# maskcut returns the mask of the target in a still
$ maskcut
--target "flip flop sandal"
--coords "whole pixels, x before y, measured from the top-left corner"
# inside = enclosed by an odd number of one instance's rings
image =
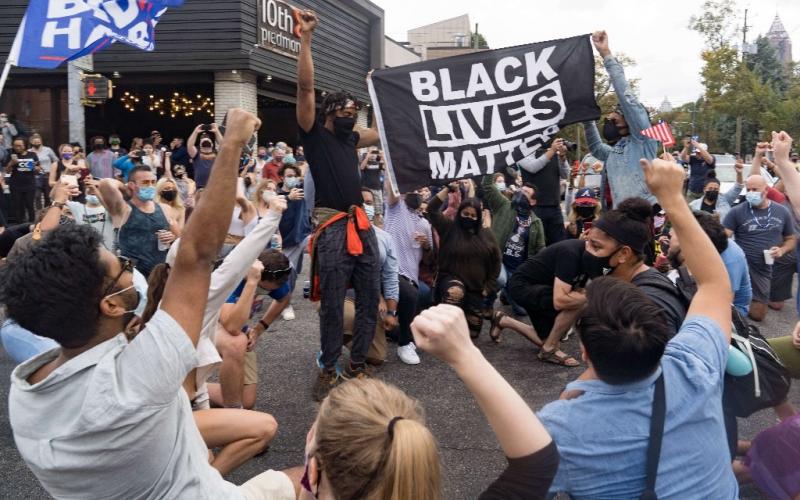
[[[548,351],[541,349],[537,356],[538,360],[545,362],[561,366],[570,367],[575,367],[580,366],[580,363],[574,358],[566,354],[558,355],[558,350],[556,349]]]
[[[492,316],[491,321],[491,327],[489,331],[489,335],[491,339],[495,344],[499,344],[501,341],[501,336],[503,328],[499,324],[506,315],[503,311],[495,311]]]

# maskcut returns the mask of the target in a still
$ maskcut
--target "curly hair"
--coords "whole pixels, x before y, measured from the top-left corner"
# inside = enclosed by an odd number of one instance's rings
[[[0,302],[6,306],[8,316],[21,326],[37,335],[53,339],[65,348],[78,348],[86,345],[97,332],[97,325],[100,313],[98,306],[107,280],[105,267],[100,260],[100,249],[103,243],[101,235],[89,225],[60,225],[48,233],[43,240],[26,251],[8,260],[7,265],[0,267]]]

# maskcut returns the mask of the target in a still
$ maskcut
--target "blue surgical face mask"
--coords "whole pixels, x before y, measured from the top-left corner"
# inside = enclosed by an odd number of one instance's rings
[[[373,205],[368,205],[364,204],[364,210],[367,216],[370,221],[373,221],[375,214],[375,209]]]
[[[95,195],[86,194],[86,203],[88,204],[95,205],[99,205],[100,203],[99,198]]]
[[[497,189],[501,191],[503,191],[505,190],[507,186],[506,186],[505,182],[499,182],[499,181],[495,183]]]
[[[153,186],[149,186],[147,187],[139,187],[137,197],[142,201],[151,201],[155,198],[156,192],[156,188]]]
[[[747,192],[745,196],[747,201],[752,207],[756,207],[763,202],[763,196],[761,192],[757,192],[753,191],[754,192]]]
[[[284,184],[287,189],[291,189],[295,188],[298,184],[300,180],[296,177],[287,177],[285,178],[284,179]]]

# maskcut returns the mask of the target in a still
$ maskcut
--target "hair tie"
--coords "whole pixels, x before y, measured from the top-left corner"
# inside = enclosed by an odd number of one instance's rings
[[[397,421],[405,418],[401,416],[394,416],[390,421],[388,425],[388,431],[389,437],[393,439],[394,435],[394,427]]]

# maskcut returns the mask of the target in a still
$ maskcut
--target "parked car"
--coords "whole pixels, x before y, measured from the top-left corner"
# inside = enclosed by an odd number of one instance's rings
[[[720,192],[724,193],[731,189],[735,183],[736,178],[736,174],[734,166],[736,162],[736,158],[732,155],[728,154],[713,154],[716,162],[715,169],[716,177],[721,181]],[[762,166],[761,171],[762,176],[766,179],[768,185],[771,187],[779,180],[771,174],[767,169]],[[746,163],[743,175],[746,181],[750,168],[750,164]],[[746,189],[743,189],[737,203],[743,199]]]

